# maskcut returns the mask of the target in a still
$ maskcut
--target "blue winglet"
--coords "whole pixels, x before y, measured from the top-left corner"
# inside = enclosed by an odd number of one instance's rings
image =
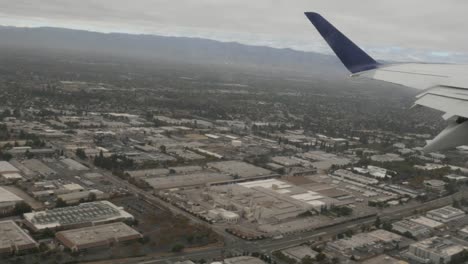
[[[372,58],[355,44],[319,14],[312,12],[306,12],[305,14],[307,17],[316,28],[334,52],[350,72],[353,73],[374,69],[378,67],[379,63]]]

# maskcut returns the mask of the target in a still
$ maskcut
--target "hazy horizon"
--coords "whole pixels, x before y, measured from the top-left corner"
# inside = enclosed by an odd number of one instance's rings
[[[26,27],[50,27],[85,30],[93,32],[139,34],[182,37],[192,37],[228,42],[237,42],[241,44],[308,51],[330,54],[330,50],[304,16],[304,11],[315,11],[321,13],[353,40],[377,59],[406,61],[468,62],[467,38],[462,29],[468,27],[468,22],[464,18],[463,13],[468,7],[468,3],[454,0],[444,2],[419,0],[408,3],[402,0],[390,3],[377,2],[368,0],[359,2],[323,1],[298,1],[293,5],[285,1],[262,0],[254,3],[239,1],[224,1],[220,3],[211,0],[197,1],[186,0],[176,1],[160,0],[156,1],[138,0],[129,4],[124,1],[90,0],[77,2],[69,1],[43,1],[39,3],[29,0],[10,1],[0,0],[3,7],[0,13],[0,24],[5,26]]]

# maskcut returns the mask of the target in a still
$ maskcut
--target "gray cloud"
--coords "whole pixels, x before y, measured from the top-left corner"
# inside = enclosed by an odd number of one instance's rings
[[[468,34],[464,34],[468,26],[468,20],[465,13],[468,8],[468,1],[458,0],[399,0],[385,1],[363,0],[174,0],[42,0],[0,0],[0,24],[19,26],[51,26],[82,29],[105,32],[119,32],[201,37],[225,41],[235,41],[243,43],[324,52],[330,52],[303,14],[304,11],[315,11],[321,13],[351,38],[367,49],[378,58],[401,60],[428,60],[468,62]]]

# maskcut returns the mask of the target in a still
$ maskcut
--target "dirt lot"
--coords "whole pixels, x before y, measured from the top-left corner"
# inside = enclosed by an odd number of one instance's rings
[[[135,197],[125,197],[112,200],[112,202],[123,207],[137,219],[138,223],[135,227],[140,233],[149,238],[148,244],[153,252],[164,252],[171,251],[174,245],[182,245],[187,248],[192,247],[199,247],[217,243],[220,240],[216,233],[203,226],[190,223],[189,220],[181,216],[176,216],[167,210],[152,205]]]

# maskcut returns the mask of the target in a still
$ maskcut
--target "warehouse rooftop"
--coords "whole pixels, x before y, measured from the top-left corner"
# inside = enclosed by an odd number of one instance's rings
[[[37,243],[22,229],[12,220],[7,220],[9,221],[4,221],[0,222],[0,252],[11,251],[26,249],[33,248],[37,247]]]
[[[102,244],[106,244],[110,241],[115,241],[115,242],[131,240],[141,238],[142,236],[141,234],[127,225],[118,221],[117,223],[113,223],[76,229],[65,231],[61,231],[56,234],[57,238],[67,246],[73,249],[79,249],[91,247]]]
[[[0,187],[0,204],[2,203],[6,203],[19,202],[24,200],[13,193],[9,191],[4,188]]]
[[[46,211],[28,213],[24,214],[27,224],[36,230],[42,230],[46,228],[53,228],[78,224],[94,223],[114,221],[129,219],[133,219],[133,216],[122,209],[107,201],[99,201],[97,202],[83,203],[79,205],[75,206],[54,209]]]

